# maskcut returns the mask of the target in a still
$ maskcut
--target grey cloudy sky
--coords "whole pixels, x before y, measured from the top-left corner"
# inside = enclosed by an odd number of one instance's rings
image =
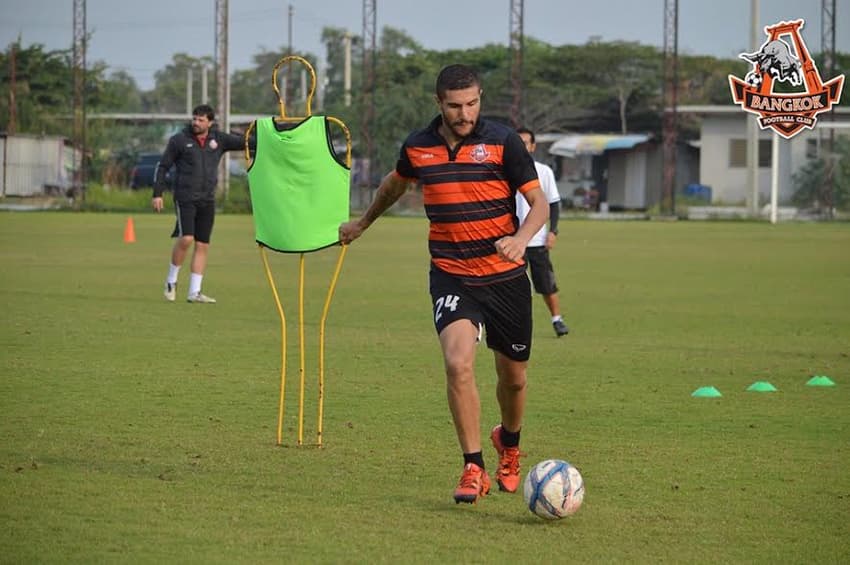
[[[144,90],[153,88],[154,73],[168,64],[176,52],[197,56],[214,56],[215,0],[86,0],[87,28],[91,34],[87,61],[105,61],[111,68],[127,70]],[[358,35],[363,31],[362,0],[230,0],[230,71],[252,67],[252,55],[264,50],[285,52],[289,42],[287,13],[290,4],[294,9],[292,43],[296,49],[324,56],[320,38],[323,26],[345,28]],[[524,34],[554,45],[582,44],[595,35],[603,40],[628,40],[661,47],[663,40],[663,0],[524,0]],[[382,0],[376,2],[377,30],[387,26],[403,30],[426,48],[437,50],[476,47],[491,43],[508,44],[510,0]],[[679,0],[679,53],[734,57],[750,48],[750,0]],[[0,45],[3,49],[20,36],[24,46],[39,43],[52,50],[71,47],[73,35],[71,0],[0,0]],[[812,52],[821,51],[821,0],[759,0],[759,27],[785,20],[805,19],[803,37]],[[850,53],[850,0],[836,0],[836,50]]]

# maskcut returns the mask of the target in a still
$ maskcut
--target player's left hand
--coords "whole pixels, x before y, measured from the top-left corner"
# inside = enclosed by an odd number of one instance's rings
[[[495,241],[495,246],[498,253],[501,258],[510,262],[519,263],[522,259],[525,253],[525,243],[524,243],[513,236],[506,236]]]
[[[339,240],[342,244],[347,245],[351,243],[356,239],[361,236],[366,229],[359,220],[353,220],[341,224],[338,230]]]
[[[557,239],[557,235],[550,231],[547,234],[546,239],[545,246],[547,250],[551,250],[554,246]]]

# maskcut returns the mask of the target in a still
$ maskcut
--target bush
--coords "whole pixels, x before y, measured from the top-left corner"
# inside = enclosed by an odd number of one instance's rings
[[[77,200],[72,206],[77,209],[87,211],[138,212],[152,211],[151,205],[152,189],[132,190],[125,188],[111,188],[98,184],[88,184],[84,199]],[[246,177],[231,177],[228,197],[226,201],[221,195],[217,197],[218,208],[224,213],[250,214],[252,210]],[[170,193],[164,193],[164,210],[173,210],[173,199]]]
[[[109,188],[99,184],[87,184],[84,198],[77,201],[74,206],[80,210],[93,211],[150,211],[152,194],[151,189],[139,190],[131,190],[127,188]],[[173,209],[173,203],[170,198],[165,198],[165,209]]]
[[[826,192],[826,158],[818,158],[810,161],[794,174],[792,180],[795,190],[791,201],[799,207],[820,208],[826,205],[829,196]],[[847,210],[850,206],[850,138],[844,137],[836,137],[833,152],[834,162],[832,180],[832,207],[841,210]]]

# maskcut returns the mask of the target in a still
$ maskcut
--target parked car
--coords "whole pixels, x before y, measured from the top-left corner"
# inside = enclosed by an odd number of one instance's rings
[[[130,180],[130,185],[131,189],[151,188],[154,183],[154,177],[161,157],[161,153],[140,153],[131,171]],[[170,181],[173,175],[174,166],[166,175],[166,181]]]

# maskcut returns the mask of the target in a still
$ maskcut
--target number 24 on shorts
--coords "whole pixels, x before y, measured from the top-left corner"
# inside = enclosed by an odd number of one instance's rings
[[[444,297],[439,297],[435,303],[435,323],[439,321],[442,316],[443,307],[454,312],[457,308],[460,297],[456,295],[449,294]]]

